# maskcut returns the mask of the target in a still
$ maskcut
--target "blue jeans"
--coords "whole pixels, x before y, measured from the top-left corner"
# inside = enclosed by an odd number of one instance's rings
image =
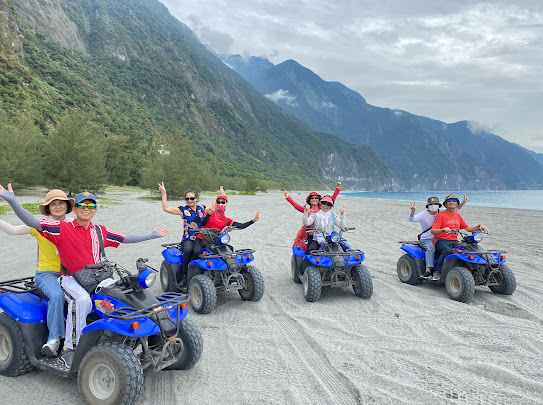
[[[436,254],[439,254],[439,258],[435,270],[441,272],[444,262],[445,257],[453,253],[454,253],[452,249],[453,244],[458,242],[455,240],[441,239],[436,242],[435,247]]]
[[[47,324],[49,331],[49,336],[48,340],[65,337],[64,310],[64,301],[65,303],[64,293],[58,281],[60,275],[58,272],[50,271],[41,271],[37,270],[34,279],[36,284],[49,299],[47,310]]]
[[[420,242],[422,246],[425,251],[425,256],[426,268],[433,268],[434,266],[435,249],[433,241],[433,239],[421,239]]]

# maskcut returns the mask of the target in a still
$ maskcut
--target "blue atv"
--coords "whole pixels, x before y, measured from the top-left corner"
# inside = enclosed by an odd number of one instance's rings
[[[351,248],[342,237],[343,232],[355,229],[353,228],[342,228],[339,233],[335,232],[327,236],[319,229],[308,229],[309,232],[313,232],[315,236],[322,235],[325,240],[318,250],[314,250],[306,254],[304,250],[298,247],[293,247],[293,253],[291,261],[292,280],[296,283],[301,283],[303,287],[304,299],[310,303],[320,299],[322,286],[337,287],[353,287],[354,292],[358,297],[367,299],[371,297],[373,292],[372,280],[367,267],[361,264],[364,259],[364,253],[360,250]],[[346,250],[341,246],[340,241],[346,246]]]
[[[473,297],[476,285],[488,286],[492,292],[507,295],[512,295],[516,288],[516,278],[506,263],[505,255],[506,251],[500,250],[484,250],[478,244],[483,240],[483,234],[479,232],[470,233],[463,231],[454,231],[460,235],[461,241],[457,242],[453,249],[454,253],[446,257],[439,279],[435,280],[431,277],[422,277],[425,267],[425,253],[421,246],[419,241],[400,241],[402,250],[406,253],[397,261],[397,273],[400,280],[405,283],[412,285],[422,284],[425,280],[437,284],[444,284],[451,299],[461,302],[467,302]],[[436,265],[439,257],[435,257]]]
[[[160,278],[163,291],[171,291],[180,290],[189,292],[191,305],[194,311],[201,314],[206,314],[212,311],[216,305],[217,297],[217,292],[226,291],[237,291],[242,299],[246,301],[259,301],[264,293],[264,280],[259,270],[255,266],[248,264],[254,261],[254,250],[250,249],[235,250],[228,244],[230,240],[229,232],[237,228],[227,227],[222,231],[211,228],[203,228],[196,230],[203,235],[203,252],[198,259],[194,260],[189,263],[187,276],[188,288],[176,284],[176,273],[181,271],[183,253],[181,244],[166,244],[162,245],[165,249],[162,253],[164,258],[160,270]]]
[[[95,274],[106,272],[117,275],[118,280],[107,278],[98,284],[91,296],[93,307],[74,353],[73,362],[69,368],[59,357],[49,357],[41,355],[41,347],[47,340],[47,297],[36,287],[33,277],[29,277],[0,282],[0,307],[4,312],[0,313],[0,375],[13,377],[25,374],[36,368],[66,377],[78,372],[78,386],[83,399],[87,404],[133,404],[137,399],[143,387],[143,370],[149,368],[156,372],[163,369],[187,370],[196,364],[202,352],[202,338],[198,329],[186,316],[188,311],[188,296],[172,293],[156,297],[146,290],[154,284],[156,272],[145,264],[146,259],[137,259],[138,274],[134,275],[115,263],[105,261],[87,268],[95,270]]]

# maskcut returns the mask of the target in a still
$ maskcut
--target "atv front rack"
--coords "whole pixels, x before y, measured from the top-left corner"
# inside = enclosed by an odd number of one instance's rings
[[[327,256],[325,257],[334,256],[349,256],[362,255],[365,253],[364,252],[358,249],[348,249],[347,251],[341,252],[327,252],[319,250],[313,250],[308,253],[313,256]]]
[[[209,259],[222,258],[229,258],[233,257],[242,256],[255,252],[255,250],[251,249],[240,249],[232,252],[220,254],[212,254],[204,253],[199,256],[199,258],[205,260]]]
[[[136,309],[129,307],[114,308],[113,310],[105,310],[104,315],[106,317],[122,320],[134,320],[148,317],[176,308],[177,310],[177,319],[179,319],[179,315],[180,309],[183,305],[188,306],[189,300],[188,294],[172,293],[168,293],[157,297],[158,303],[143,309]]]
[[[414,245],[421,246],[421,244],[419,240],[415,241],[398,241],[398,243],[401,243],[403,245]]]

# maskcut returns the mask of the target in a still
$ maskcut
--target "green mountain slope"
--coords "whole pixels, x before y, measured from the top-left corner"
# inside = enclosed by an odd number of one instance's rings
[[[332,183],[332,179],[340,178],[355,187],[369,189],[395,189],[400,185],[388,168],[370,147],[352,145],[335,136],[318,133],[285,113],[207,50],[184,24],[172,17],[164,6],[156,0],[0,0],[1,15],[0,28],[2,35],[0,109],[12,116],[31,113],[45,134],[65,115],[78,110],[94,112],[96,124],[103,125],[106,134],[127,135],[143,156],[150,150],[152,141],[163,134],[176,133],[190,141],[194,155],[199,163],[229,177],[244,178],[253,175],[268,185],[281,186],[312,187]]]

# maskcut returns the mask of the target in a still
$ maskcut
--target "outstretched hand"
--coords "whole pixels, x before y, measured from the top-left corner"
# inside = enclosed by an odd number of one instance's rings
[[[345,210],[345,206],[342,206],[339,211],[341,213],[339,214],[344,214]]]
[[[7,188],[7,192],[13,193],[13,189],[12,188],[11,183],[8,183]],[[1,184],[0,187],[0,195],[4,193],[4,191],[6,191],[2,186]]]
[[[464,204],[469,201],[469,200],[466,195],[466,193],[463,194],[463,199],[462,204]]]
[[[310,212],[311,210],[311,206],[308,204],[306,204],[305,207],[305,211]]]
[[[166,191],[163,180],[161,183],[158,183],[159,189],[160,193],[164,195],[166,194]]]
[[[286,190],[283,191],[284,196],[288,198],[288,191]]]
[[[259,214],[261,213],[257,212],[256,213],[256,214],[254,218],[253,217],[253,222],[255,222],[259,220],[260,218]]]
[[[221,195],[225,195],[224,188],[223,186],[220,186],[219,194]]]
[[[170,232],[166,229],[164,229],[160,231],[161,236],[163,237],[168,235],[169,233]],[[155,226],[155,227],[153,231],[154,232],[156,232],[158,230],[158,226]]]
[[[205,211],[206,215],[208,214],[212,214],[216,209],[217,205],[216,202],[214,202],[210,205],[212,206],[207,207]]]
[[[336,183],[336,188],[340,188],[341,187],[341,183],[342,182],[338,181]]]
[[[412,203],[411,201],[411,210],[415,210],[416,208],[416,204],[414,200]]]

